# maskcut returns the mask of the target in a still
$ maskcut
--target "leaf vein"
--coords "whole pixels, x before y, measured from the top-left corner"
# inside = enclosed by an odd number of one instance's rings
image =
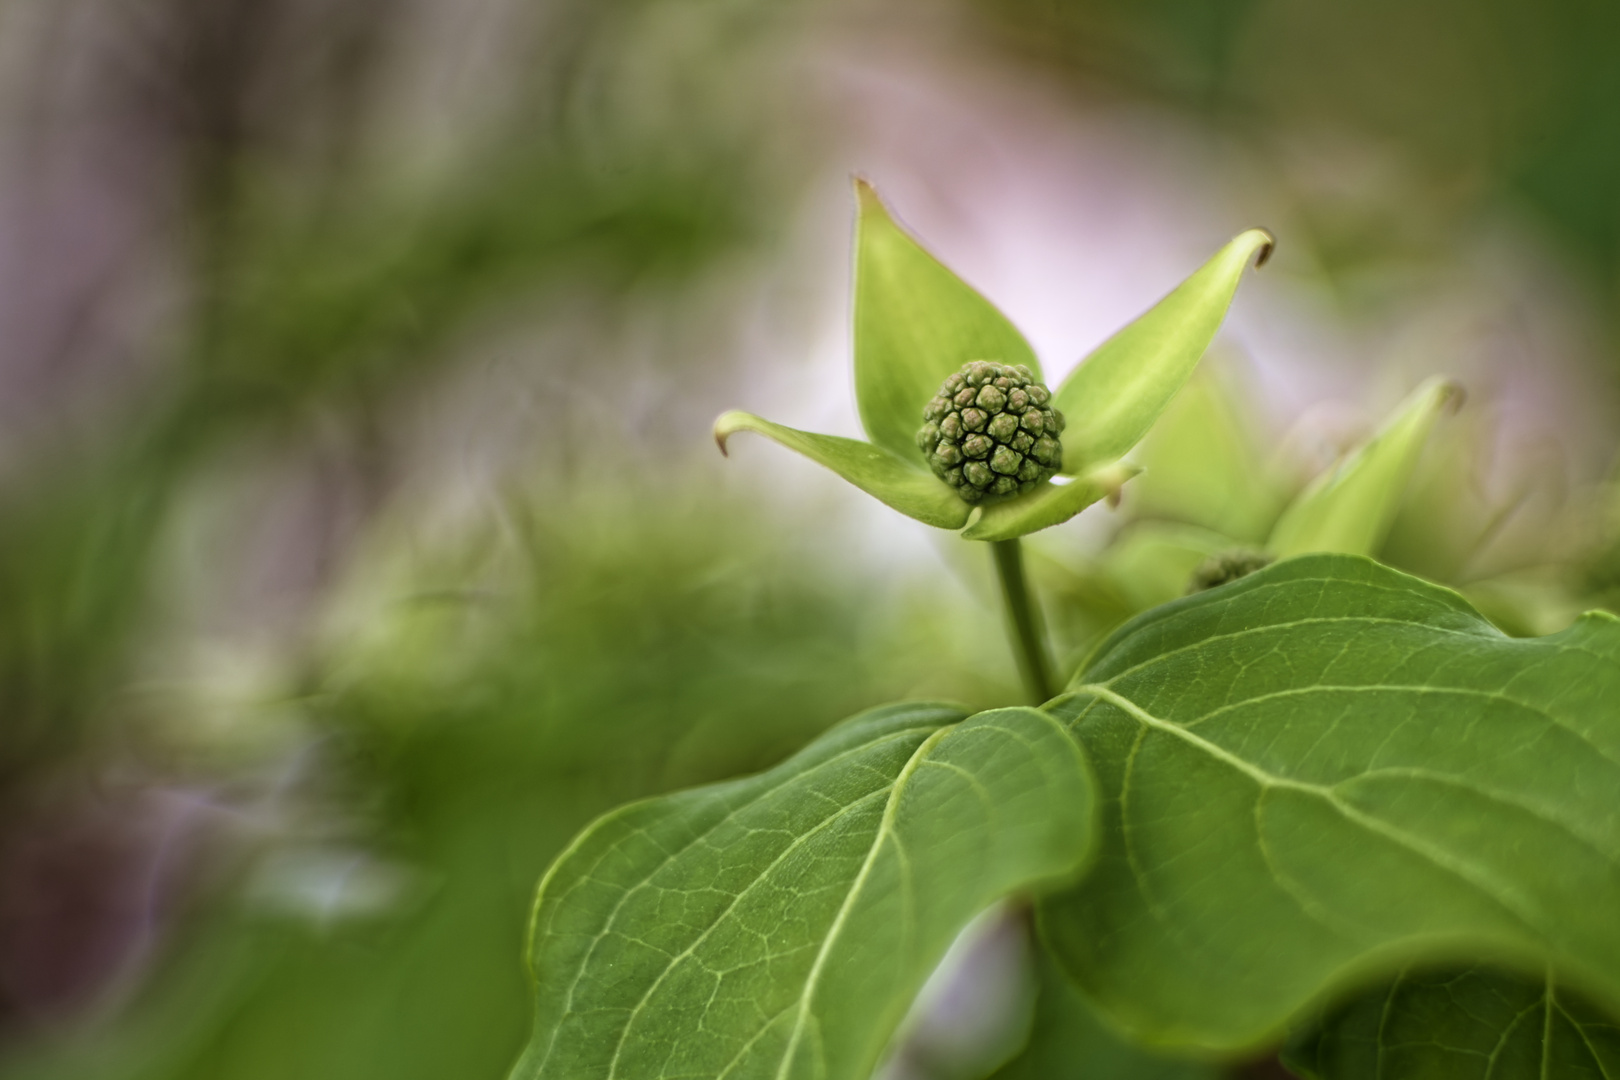
[[[786,1078],[808,1019],[809,1008],[833,943],[838,938],[886,840],[891,836],[898,804],[911,775],[926,755],[952,728],[942,726],[920,744],[894,780],[879,828],[860,869],[824,938],[798,997],[798,1015],[777,1073],[777,1080]]]
[[[1500,883],[1475,880],[1480,871],[1391,824],[1366,813],[1347,803],[1330,788],[1269,773],[1227,750],[1175,724],[1152,715],[1130,700],[1103,686],[1086,684],[1079,691],[1098,695],[1147,726],[1179,738],[1212,757],[1243,773],[1256,783],[1274,788],[1294,790],[1323,799],[1349,821],[1369,832],[1376,833],[1424,858],[1437,868],[1466,882],[1536,936],[1545,937],[1536,927],[1547,922],[1539,911],[1533,919],[1505,900],[1514,893]],[[1516,904],[1526,906],[1526,900],[1518,897]]]
[[[741,813],[763,801],[779,790],[782,784],[764,785],[759,793],[730,808],[707,828],[695,835],[650,867],[633,884],[629,885],[602,921],[603,930],[597,935],[573,974],[565,998],[564,1015],[574,1012],[574,996],[597,948],[632,895],[646,885],[684,851],[706,840]],[[531,922],[531,940],[538,937],[538,916],[547,897],[547,891],[555,872],[568,863],[569,857],[603,829],[654,801],[655,799],[629,804],[613,814],[605,816],[583,831],[547,871],[537,890]],[[813,768],[791,778],[788,782],[796,781],[849,758],[869,751],[873,748],[929,730],[940,730],[935,726],[898,729],[876,740],[857,744],[818,763]],[[560,1026],[552,1028],[537,1074],[542,1074],[555,1048]],[[581,873],[581,880],[587,879],[609,852],[605,850],[595,864]]]

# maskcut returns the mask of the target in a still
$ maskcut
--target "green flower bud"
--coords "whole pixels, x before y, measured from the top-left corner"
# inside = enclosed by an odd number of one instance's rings
[[[1189,581],[1187,591],[1189,595],[1207,590],[1239,579],[1263,568],[1275,561],[1275,557],[1265,552],[1246,548],[1237,548],[1210,556],[1196,568]]]
[[[1065,426],[1062,414],[1050,405],[1050,393],[1024,365],[1008,365],[987,361],[972,361],[948,377],[924,409],[924,422],[916,441],[936,475],[952,486],[963,500],[972,503],[991,497],[1026,493],[1054,476],[1063,459],[1059,435]]]

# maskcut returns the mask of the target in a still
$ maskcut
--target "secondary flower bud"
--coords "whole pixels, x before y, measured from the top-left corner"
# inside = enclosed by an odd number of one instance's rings
[[[1246,548],[1237,548],[1213,555],[1204,560],[1195,570],[1189,581],[1187,593],[1191,594],[1204,591],[1234,581],[1266,567],[1274,561],[1274,556],[1264,552]]]
[[[1064,427],[1063,415],[1050,404],[1050,392],[1024,365],[1008,365],[987,361],[972,361],[946,379],[936,396],[928,402],[916,441],[933,471],[970,504],[989,497],[1027,493],[1056,474],[1063,458],[1059,436]]]

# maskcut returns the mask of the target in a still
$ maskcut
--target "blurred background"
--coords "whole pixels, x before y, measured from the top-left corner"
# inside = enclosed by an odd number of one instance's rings
[[[1620,10],[1574,0],[1322,0],[888,0],[9,0],[0,6],[0,1075],[33,1078],[501,1078],[525,1037],[529,1007],[519,953],[534,882],[570,834],[614,803],[769,765],[848,712],[903,695],[1002,705],[1019,697],[982,550],[899,516],[763,440],[716,455],[707,425],[729,406],[821,431],[858,434],[849,369],[850,173],[874,179],[902,219],[1025,329],[1053,380],[1245,226],[1271,228],[1278,255],[1245,285],[1206,367],[1139,455],[1147,469],[1115,512],[1099,506],[1032,544],[1048,618],[1071,661],[1130,613],[1177,595],[1205,553],[1262,539],[1284,501],[1433,372],[1462,381],[1469,404],[1439,429],[1380,557],[1463,590],[1509,633],[1543,633],[1620,598],[1620,529],[1610,483],[1620,366],[1620,64]],[[895,1074],[964,1077],[976,1066],[960,1022],[917,1023]],[[1018,982],[981,962],[981,983]]]

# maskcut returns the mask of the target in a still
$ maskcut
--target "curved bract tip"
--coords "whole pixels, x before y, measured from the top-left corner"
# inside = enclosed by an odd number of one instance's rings
[[[887,209],[884,205],[873,183],[862,174],[852,174],[852,179],[859,209],[863,211],[875,210],[887,213]]]
[[[1258,242],[1253,264],[1256,269],[1263,267],[1269,260],[1275,249],[1277,243],[1274,236],[1268,229],[1257,227],[1246,231],[1245,235],[1252,235]]]
[[[728,442],[730,436],[738,431],[749,429],[754,418],[750,414],[737,410],[729,410],[717,418],[713,426],[712,433],[716,444],[722,455],[729,457]]]
[[[1459,381],[1452,379],[1443,379],[1437,388],[1440,399],[1440,404],[1448,414],[1454,415],[1462,409],[1467,402],[1468,394],[1465,386]]]
[[[1214,338],[1251,261],[1265,262],[1275,244],[1272,234],[1258,227],[1239,233],[1153,307],[1120,330],[1081,362],[1055,391],[1056,405],[1069,422],[1064,441],[1064,472],[1081,475],[1104,463],[1122,459],[1148,432],[1186,382]]]
[[[971,508],[948,486],[924,466],[918,454],[902,457],[875,445],[858,440],[803,431],[775,423],[745,411],[731,410],[718,417],[712,430],[717,444],[724,454],[730,436],[739,431],[753,431],[829,469],[847,481],[907,516],[939,528],[958,529],[965,524]]]
[[[715,442],[722,455],[729,457],[728,443],[731,436],[740,431],[760,431],[760,418],[741,410],[728,410],[715,420],[712,431]]]

